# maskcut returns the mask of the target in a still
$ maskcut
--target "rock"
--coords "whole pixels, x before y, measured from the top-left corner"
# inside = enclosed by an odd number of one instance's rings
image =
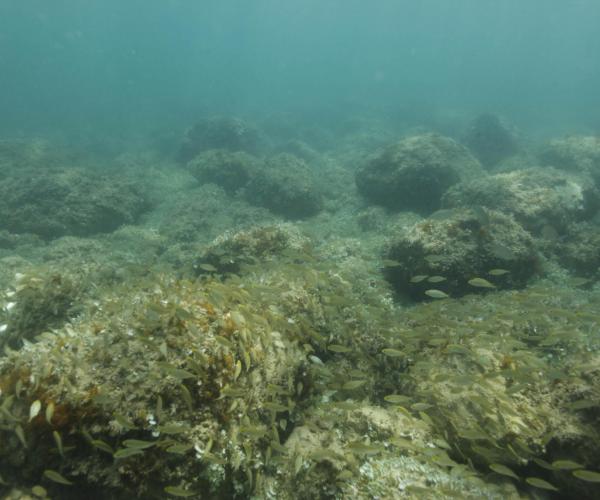
[[[474,286],[468,282],[474,278],[482,278],[489,281],[496,289],[523,287],[535,273],[538,259],[533,239],[513,218],[496,211],[484,209],[458,209],[438,212],[432,217],[417,223],[405,233],[393,237],[387,248],[386,258],[394,262],[385,269],[387,280],[400,292],[420,301],[428,298],[426,291],[435,289],[451,296],[459,296],[469,293],[489,291],[490,287]],[[509,272],[500,276],[491,276],[487,273],[493,269],[501,269]]]
[[[148,208],[148,203],[134,184],[124,179],[99,175],[84,169],[71,168],[42,173],[38,171],[33,177],[24,173],[8,177],[0,182],[0,227],[14,233],[33,233],[47,240],[66,235],[85,236],[113,231],[123,224],[132,223]]]
[[[563,169],[591,175],[597,184],[600,184],[600,137],[590,136],[571,136],[552,140],[542,148],[539,154],[539,158],[544,165],[548,165]]]
[[[212,117],[200,121],[187,131],[186,136],[178,155],[180,161],[188,162],[200,153],[212,149],[225,149],[233,152],[240,151],[255,153],[260,149],[261,144],[260,133],[255,127],[238,118],[228,117]]]
[[[305,218],[315,215],[322,209],[323,201],[322,196],[317,187],[317,180],[313,172],[304,161],[290,154],[282,153],[267,159],[263,167],[251,180],[246,187],[245,194],[246,198],[250,203],[267,208],[274,213],[293,220]]]
[[[397,210],[413,210],[423,213],[431,213],[440,207],[441,197],[448,188],[459,181],[481,174],[481,166],[465,147],[458,144],[452,139],[435,134],[425,134],[408,137],[386,148],[383,152],[359,169],[356,174],[356,184],[361,194],[373,203]]]
[[[562,172],[552,168],[538,168],[519,170],[474,179],[454,185],[445,194],[442,201],[443,207],[452,208],[481,206],[511,215],[528,230],[535,234],[540,235],[552,230],[559,234],[564,233],[573,222],[590,217],[597,209],[600,202],[599,192],[593,187],[593,181],[588,176]]]
[[[568,230],[565,237],[554,243],[552,248],[560,265],[582,277],[589,278],[597,277],[600,270],[600,226],[587,222],[573,224]]]
[[[220,186],[231,195],[245,186],[256,172],[259,167],[259,161],[253,156],[243,152],[233,152],[221,149],[214,149],[205,151],[199,154],[187,164],[187,168],[194,177],[202,183],[213,183]]]
[[[517,139],[514,131],[497,116],[490,113],[485,113],[478,116],[471,124],[464,138],[464,142],[485,167],[493,167],[501,161],[517,153],[519,150]]]
[[[208,274],[212,272],[240,274],[241,265],[262,262],[267,262],[289,251],[299,253],[308,252],[311,246],[310,241],[297,230],[292,224],[283,224],[258,226],[232,233],[226,233],[221,235],[203,249],[194,266],[198,274]]]

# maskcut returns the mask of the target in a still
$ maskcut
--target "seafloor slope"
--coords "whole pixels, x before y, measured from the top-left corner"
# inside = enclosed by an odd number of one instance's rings
[[[420,131],[398,131],[364,120],[331,132],[279,126],[272,134],[237,119],[211,117],[189,130],[177,155],[149,149],[102,158],[40,140],[0,140],[0,489],[3,498],[366,498],[591,498],[600,496],[600,274],[600,221],[599,210],[600,139],[576,136],[535,145],[525,141],[498,119],[485,116],[474,121],[462,140]]]

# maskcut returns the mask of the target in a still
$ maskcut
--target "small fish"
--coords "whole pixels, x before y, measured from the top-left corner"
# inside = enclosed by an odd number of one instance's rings
[[[41,409],[42,405],[40,400],[36,400],[31,404],[29,414],[29,421],[33,420],[39,413]]]
[[[255,438],[260,438],[266,435],[267,433],[266,428],[261,426],[242,426],[244,427],[240,427],[240,433]]]
[[[327,346],[328,350],[335,353],[346,353],[351,352],[352,349],[348,347],[342,345],[336,344],[331,344]]]
[[[171,434],[169,435],[185,433],[188,429],[186,426],[177,424],[167,424],[158,427],[159,432],[166,434]]]
[[[193,409],[193,402],[191,394],[189,390],[185,385],[181,384],[180,387],[182,398],[187,406],[188,410],[192,411]]]
[[[32,494],[37,497],[40,498],[47,498],[48,496],[46,489],[39,485],[34,485],[31,489]]]
[[[210,452],[206,451],[205,451],[202,456],[203,459],[207,461],[221,465],[225,465],[226,461],[220,457]]]
[[[497,287],[491,283],[487,280],[483,278],[477,277],[476,277],[469,280],[468,284],[474,287],[483,288],[493,289]]]
[[[390,439],[390,443],[395,446],[399,448],[406,449],[414,449],[415,445],[408,439],[403,438],[399,437],[395,437]]]
[[[23,428],[19,425],[17,425],[14,430],[19,440],[25,449],[26,447],[27,449],[27,443],[25,435]]]
[[[215,335],[214,338],[217,343],[223,347],[230,349],[230,350],[234,348],[234,344],[228,339],[224,337],[219,335]]]
[[[591,280],[586,278],[580,277],[574,277],[567,280],[567,284],[573,287],[579,287],[584,285],[590,282]]]
[[[331,403],[331,407],[347,411],[352,411],[357,409],[360,408],[360,405],[351,401],[339,401],[337,402]]]
[[[201,263],[203,264],[198,264],[198,266],[197,267],[202,270],[208,272],[217,272],[218,270],[216,267],[210,264],[206,263]]]
[[[466,347],[462,345],[458,344],[448,344],[446,347],[445,351],[450,354],[461,354],[468,355],[472,354],[472,351],[471,351]]]
[[[525,479],[527,483],[534,487],[546,490],[554,491],[558,491],[559,490],[555,486],[548,482],[540,478],[534,477],[529,477]]]
[[[47,469],[43,472],[43,476],[52,481],[59,484],[68,485],[72,485],[74,484],[56,471]]]
[[[115,459],[122,459],[130,457],[136,455],[143,454],[143,451],[141,449],[133,448],[122,448],[118,450],[113,454],[113,455]]]
[[[185,454],[185,453],[193,448],[193,445],[189,444],[177,443],[179,444],[174,444],[165,449],[167,450],[166,451],[170,453],[179,454]]]
[[[410,280],[410,283],[416,284],[421,282],[427,278],[428,278],[428,275],[415,275],[417,276],[413,276]]]
[[[348,470],[343,470],[343,471],[339,473],[336,477],[337,480],[342,481],[346,481],[351,479],[354,477],[354,473],[352,471]]]
[[[124,440],[122,444],[126,447],[128,448],[139,449],[144,449],[149,448],[155,445],[156,444],[155,442],[133,439],[127,439],[129,440]]]
[[[442,299],[447,298],[450,296],[449,295],[442,291],[437,289],[429,289],[424,292],[425,294],[426,295],[432,298],[437,299]]]
[[[357,442],[352,442],[347,445],[346,449],[354,454],[361,455],[374,455],[385,451],[385,447],[382,445],[365,443],[356,441]]]
[[[579,400],[574,402],[567,405],[568,408],[572,410],[578,410],[587,409],[599,406],[600,404],[600,403],[590,400]]]
[[[394,260],[390,259],[386,259],[382,260],[383,267],[391,268],[392,267],[398,267],[402,265],[399,261]]]
[[[496,268],[488,271],[488,274],[492,276],[501,276],[510,273],[510,271],[505,269],[497,268]]]
[[[402,351],[397,349],[391,348],[386,348],[382,350],[382,353],[386,355],[386,356],[395,357],[402,357],[406,354]]]
[[[431,283],[439,283],[445,281],[446,281],[447,278],[442,276],[436,275],[437,276],[432,276],[427,279],[428,282]]]
[[[110,445],[103,441],[98,439],[96,440],[91,440],[91,444],[96,448],[109,454],[112,455],[114,454],[114,451]]]
[[[566,470],[583,469],[583,466],[573,461],[569,460],[557,460],[553,462],[552,461],[551,467],[556,470]]]
[[[248,392],[244,389],[236,388],[233,388],[229,386],[225,386],[220,392],[222,397],[242,397]]]
[[[113,415],[115,420],[123,429],[130,430],[135,429],[134,425],[131,421],[121,414],[116,413]]]
[[[46,408],[45,415],[46,420],[49,425],[52,425],[52,418],[54,414],[55,406],[54,402],[50,402]]]
[[[235,365],[234,377],[234,381],[238,379],[239,375],[241,374],[242,368],[242,364],[240,360],[237,360],[236,364]]]
[[[444,454],[439,455],[432,458],[432,460],[435,464],[446,467],[454,467],[458,465],[457,462],[453,461],[448,455],[444,453]]]
[[[485,434],[484,433],[477,430],[464,429],[459,431],[458,435],[462,438],[470,440],[489,440],[489,437]]]
[[[590,482],[600,483],[600,473],[598,472],[587,470],[576,470],[572,472],[573,476],[579,479]]]
[[[489,465],[489,468],[493,471],[497,473],[505,476],[510,477],[516,480],[519,480],[519,478],[511,469],[506,466],[502,464],[494,463],[493,463]]]
[[[409,397],[402,395],[395,394],[391,394],[384,397],[384,400],[390,403],[395,404],[402,404],[406,403],[411,400],[410,399]]]
[[[411,405],[411,409],[415,410],[416,411],[425,411],[433,407],[433,405],[426,403],[413,403],[415,404]]]
[[[353,381],[346,382],[342,387],[343,390],[352,390],[356,389],[360,387],[366,383],[366,380],[351,380]]]
[[[267,402],[263,403],[264,408],[271,411],[278,412],[289,411],[289,407],[283,405],[278,403],[272,402]]]
[[[327,448],[318,448],[310,453],[309,457],[313,460],[318,461],[329,460],[334,461],[338,459],[338,454],[331,450]]]
[[[64,458],[64,450],[61,436],[59,432],[55,430],[54,432],[53,430],[53,437],[55,441],[57,448],[59,452],[60,456]]]

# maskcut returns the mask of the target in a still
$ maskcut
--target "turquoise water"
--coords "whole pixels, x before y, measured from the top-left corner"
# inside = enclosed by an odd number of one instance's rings
[[[357,0],[295,1],[94,1],[3,1],[0,6],[1,129],[7,133],[52,131],[125,134],[185,127],[202,112],[242,114],[255,117],[282,112],[299,112],[310,120],[331,121],[350,113],[369,111],[420,124],[445,110],[492,111],[509,115],[513,121],[534,132],[597,128],[600,79],[600,33],[597,29],[600,7],[594,0],[538,0],[378,1],[367,4]]]

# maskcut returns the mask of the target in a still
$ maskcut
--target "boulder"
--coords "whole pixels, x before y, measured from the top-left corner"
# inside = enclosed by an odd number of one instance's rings
[[[474,179],[454,185],[444,194],[442,202],[444,207],[453,208],[481,206],[511,215],[528,230],[535,234],[543,235],[552,231],[562,234],[575,222],[589,217],[597,210],[600,200],[597,190],[588,176],[564,172],[551,168],[537,168],[518,170]]]
[[[401,293],[409,295],[414,300],[455,296],[504,288],[516,288],[524,286],[536,271],[538,258],[531,235],[509,216],[500,212],[481,209],[461,209],[438,212],[432,217],[417,223],[406,232],[391,239],[386,252],[387,264],[385,271],[388,281]]]
[[[427,215],[440,208],[441,197],[449,187],[460,181],[482,173],[481,167],[477,159],[473,157],[467,149],[451,139],[435,134],[422,134],[408,137],[388,147],[356,172],[356,184],[360,193],[370,202],[396,210],[413,210]]]

